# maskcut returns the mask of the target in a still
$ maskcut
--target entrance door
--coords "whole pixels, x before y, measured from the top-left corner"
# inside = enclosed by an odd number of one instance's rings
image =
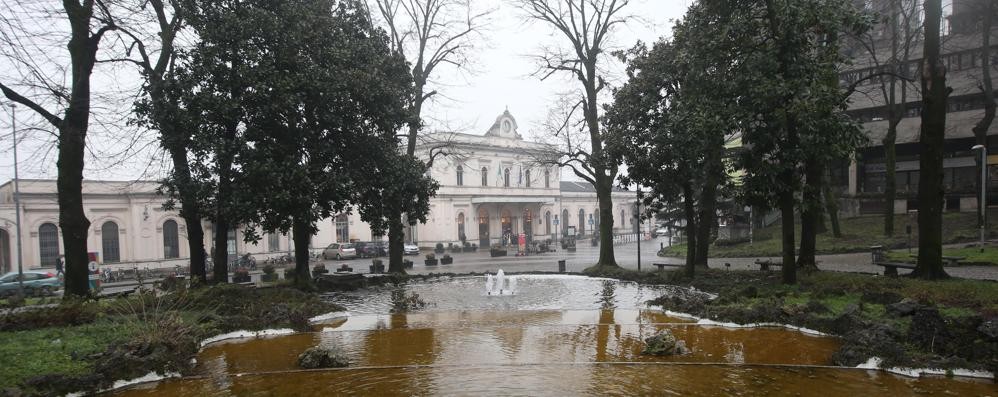
[[[8,232],[4,229],[0,229],[0,270],[4,273],[10,272],[13,267],[11,264],[11,255],[10,236]]]
[[[531,209],[525,209],[523,216],[523,233],[525,234],[526,240],[528,244],[532,241],[533,219],[533,215]]]
[[[479,221],[479,248],[486,249],[490,247],[489,222],[490,222],[489,215],[488,211],[484,209],[480,209],[478,221]]]

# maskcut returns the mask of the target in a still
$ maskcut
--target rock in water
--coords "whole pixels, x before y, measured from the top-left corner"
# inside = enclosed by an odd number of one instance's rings
[[[348,367],[349,360],[345,353],[339,348],[335,346],[331,347],[316,346],[308,349],[298,357],[298,362],[299,366],[305,369],[336,368]]]
[[[688,353],[688,350],[683,341],[678,341],[670,331],[667,330],[650,338],[645,339],[646,347],[641,353],[647,355],[675,355]]]

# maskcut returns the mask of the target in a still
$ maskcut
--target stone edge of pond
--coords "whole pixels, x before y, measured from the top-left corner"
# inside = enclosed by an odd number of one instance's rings
[[[145,375],[137,378],[126,380],[116,380],[113,385],[105,389],[102,389],[92,394],[89,392],[75,392],[65,395],[68,397],[80,397],[90,395],[97,395],[104,394],[119,390],[141,385],[158,382],[169,379],[182,378],[182,374],[175,372],[171,372],[161,375],[154,371],[152,371]]]
[[[876,370],[911,378],[920,378],[924,376],[944,376],[951,375],[955,377],[982,379],[995,379],[995,374],[989,371],[973,370],[962,368],[947,370],[935,368],[910,368],[894,367],[884,368],[880,366],[882,359],[872,356],[867,362],[854,367],[842,366],[830,366],[831,368]],[[677,312],[669,310],[661,310],[668,316],[696,320],[696,326],[713,326],[727,328],[762,328],[779,327],[813,336],[824,336],[841,338],[838,336],[807,328],[788,324],[768,322],[758,323],[740,324],[732,322],[720,322],[703,318],[687,313]]]

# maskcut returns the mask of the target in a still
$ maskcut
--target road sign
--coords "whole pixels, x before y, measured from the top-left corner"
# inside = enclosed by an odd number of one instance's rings
[[[96,272],[98,269],[98,265],[96,261],[91,261],[88,263],[88,267],[91,272]]]
[[[554,226],[555,225],[558,225],[559,223],[559,221],[556,217],[553,221]]]

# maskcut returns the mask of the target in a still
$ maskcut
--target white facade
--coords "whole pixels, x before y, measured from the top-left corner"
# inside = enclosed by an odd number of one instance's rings
[[[554,239],[557,232],[591,235],[598,224],[598,208],[595,191],[588,183],[561,181],[559,168],[541,166],[539,161],[552,153],[547,146],[523,140],[517,131],[516,121],[507,111],[498,117],[495,124],[485,135],[451,134],[430,134],[419,149],[426,159],[445,143],[448,156],[436,157],[429,173],[442,185],[432,201],[428,222],[407,230],[407,239],[424,247],[465,241],[482,246],[503,243],[503,239],[523,233],[534,239]],[[176,211],[163,209],[166,198],[157,194],[158,181],[124,182],[84,181],[84,210],[91,224],[88,242],[89,251],[99,253],[102,262],[128,267],[137,263],[167,266],[186,265],[189,257],[185,222]],[[26,269],[54,266],[54,261],[63,251],[61,235],[58,231],[58,211],[55,180],[20,180],[23,260]],[[346,214],[319,222],[318,234],[312,238],[312,248],[321,248],[333,242],[381,240],[356,214]],[[15,269],[17,255],[13,181],[0,186],[0,271]],[[257,244],[245,243],[239,231],[230,234],[230,254],[267,254],[290,250],[291,240],[287,235],[265,235]],[[621,191],[614,193],[614,225],[618,233],[633,232],[633,194]],[[206,248],[213,248],[210,222],[204,222]]]

